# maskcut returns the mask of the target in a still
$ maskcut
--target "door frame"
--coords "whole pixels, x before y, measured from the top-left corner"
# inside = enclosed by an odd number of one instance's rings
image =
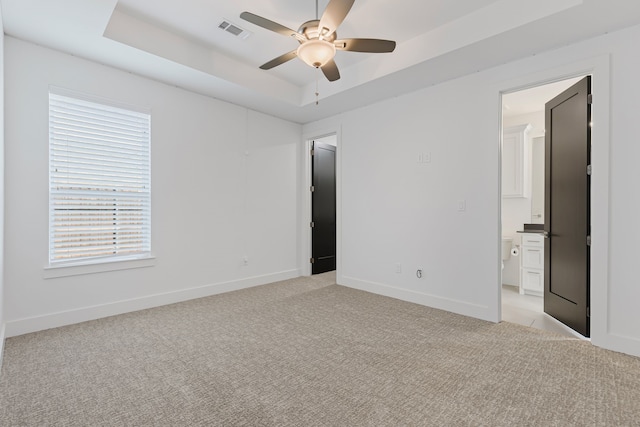
[[[501,296],[502,280],[501,258],[502,228],[501,166],[502,162],[501,138],[502,130],[502,95],[567,79],[588,75],[592,75],[592,90],[594,101],[592,108],[593,123],[591,137],[592,142],[591,161],[593,172],[591,179],[591,233],[592,237],[590,275],[591,315],[590,319],[591,341],[596,345],[607,348],[620,348],[626,346],[624,337],[617,338],[609,333],[608,317],[609,271],[609,200],[610,138],[610,55],[603,55],[567,65],[534,73],[503,83],[498,90],[498,194],[498,234],[496,243],[498,279],[496,290],[498,313],[498,320],[502,319],[502,300]]]
[[[298,263],[301,276],[311,276],[312,272],[310,261],[312,253],[312,235],[310,225],[312,214],[312,203],[310,190],[312,169],[310,152],[313,140],[333,135],[336,137],[336,263],[336,281],[340,283],[342,275],[342,213],[341,190],[341,127],[337,125],[311,131],[303,132],[303,138],[299,155],[300,168],[299,183],[300,198],[299,211],[299,256]]]

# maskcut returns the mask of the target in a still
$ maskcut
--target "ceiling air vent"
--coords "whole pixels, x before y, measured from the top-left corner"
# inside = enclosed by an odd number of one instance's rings
[[[244,40],[249,37],[252,33],[236,25],[225,19],[217,26],[222,30],[234,36]]]

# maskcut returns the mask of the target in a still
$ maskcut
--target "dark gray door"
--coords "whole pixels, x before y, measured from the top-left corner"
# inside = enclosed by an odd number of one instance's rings
[[[545,274],[544,311],[586,337],[590,334],[588,311],[589,304],[590,254],[588,239],[590,232],[590,178],[587,167],[590,163],[591,139],[590,125],[591,119],[591,77],[586,77],[547,103],[545,109],[545,230],[548,237],[545,241]]]
[[[336,147],[324,143],[314,142],[312,152],[312,224],[312,274],[316,274],[336,270],[336,188],[335,165]]]

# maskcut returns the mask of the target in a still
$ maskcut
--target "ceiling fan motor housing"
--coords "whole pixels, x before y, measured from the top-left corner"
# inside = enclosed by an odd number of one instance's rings
[[[332,43],[337,39],[337,32],[335,31],[328,36],[324,36],[320,37],[318,25],[319,27],[320,20],[311,20],[302,24],[297,32],[305,36],[308,40],[319,39]],[[304,43],[304,41],[299,41],[300,43]],[[327,30],[325,33],[329,31]]]

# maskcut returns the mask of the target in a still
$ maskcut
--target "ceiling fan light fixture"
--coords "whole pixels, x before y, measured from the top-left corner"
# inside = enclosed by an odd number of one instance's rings
[[[297,56],[307,64],[315,68],[320,68],[334,58],[336,51],[334,44],[321,39],[313,39],[305,42],[300,45],[297,50]]]

